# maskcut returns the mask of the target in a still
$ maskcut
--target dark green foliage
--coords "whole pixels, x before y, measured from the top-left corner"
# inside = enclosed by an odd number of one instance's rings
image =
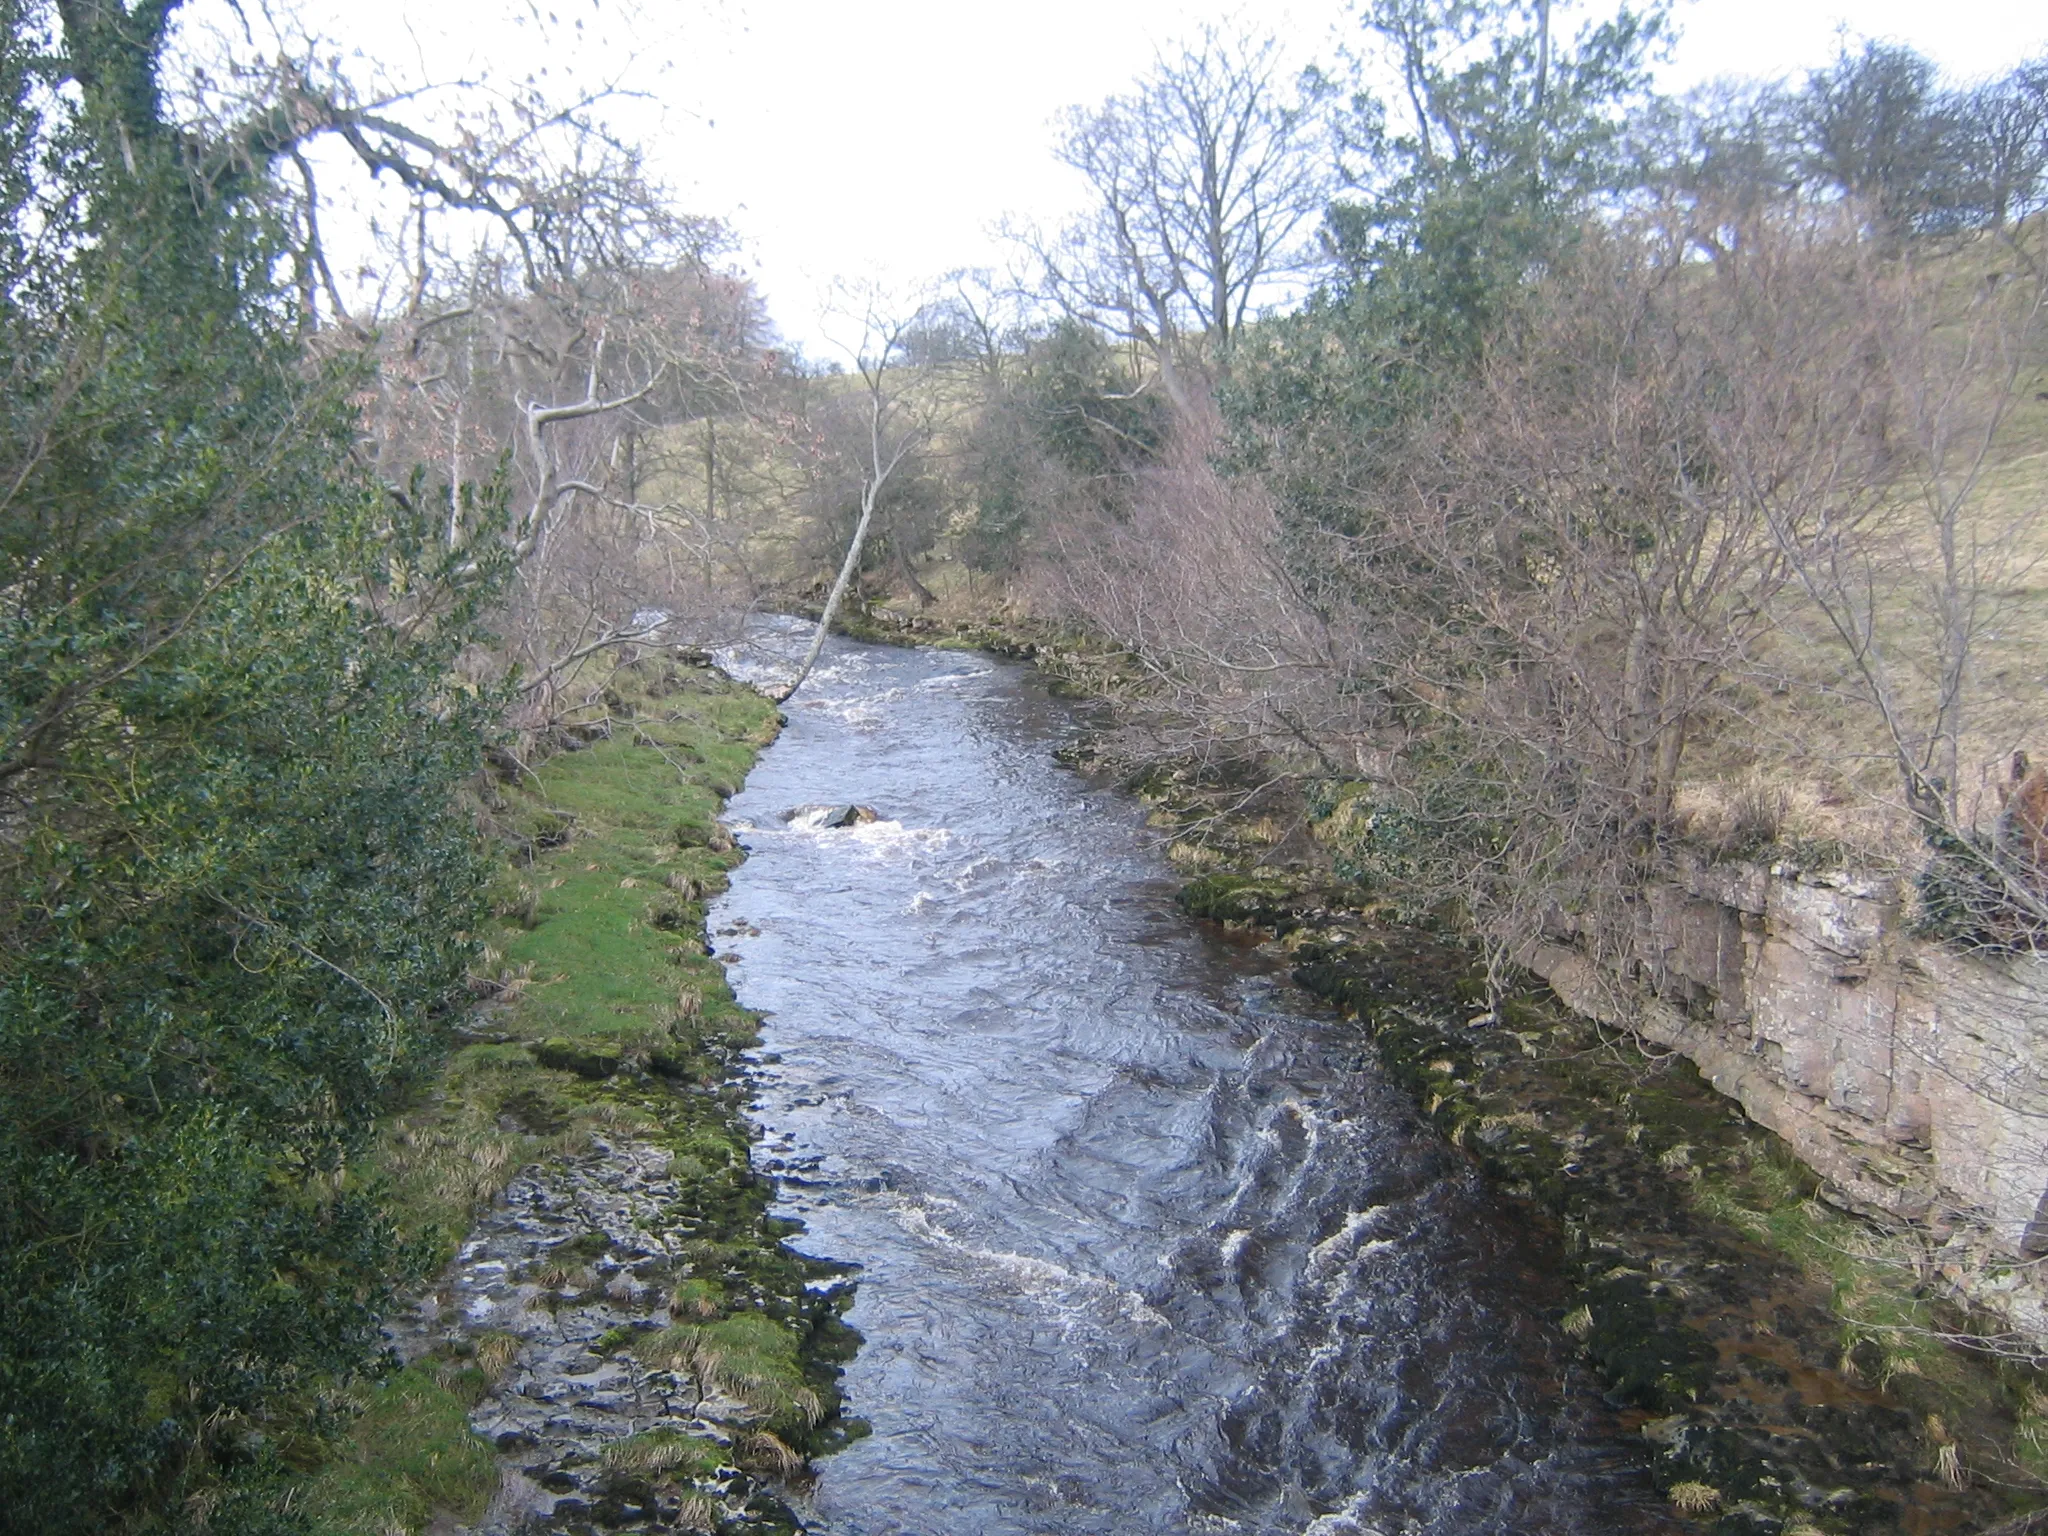
[[[278,249],[266,210],[244,187],[194,182],[190,148],[158,119],[153,71],[167,8],[79,7],[58,62],[32,51],[44,13],[9,2],[0,73],[9,97],[0,299],[13,403],[0,439],[0,1172],[0,1504],[12,1529],[283,1529],[267,1490],[282,1428],[310,1422],[324,1384],[365,1364],[399,1252],[372,1193],[342,1180],[388,1090],[423,1060],[434,1011],[461,981],[482,875],[453,787],[475,764],[484,721],[480,702],[448,693],[445,678],[488,579],[428,614],[417,606],[436,578],[426,529],[348,468],[353,424],[341,379],[310,373],[271,273]],[[37,82],[62,71],[81,87],[75,121]],[[407,633],[377,616],[403,593],[420,622]]]
[[[1369,34],[1403,58],[1413,115],[1398,128],[1378,100],[1360,90],[1340,130],[1360,169],[1352,189],[1329,209],[1326,232],[1337,274],[1299,313],[1248,335],[1219,394],[1231,427],[1230,466],[1265,474],[1293,530],[1360,534],[1355,488],[1370,482],[1396,453],[1404,432],[1471,371],[1529,294],[1530,280],[1568,247],[1591,207],[1634,181],[1622,129],[1627,112],[1646,97],[1648,59],[1665,34],[1664,10],[1623,8],[1545,56],[1530,15],[1512,3],[1368,5],[1359,12]]]
[[[1350,115],[1344,135],[1369,169],[1358,188],[1330,210],[1329,233],[1347,295],[1370,292],[1373,315],[1417,358],[1469,362],[1528,276],[1543,263],[1595,200],[1626,187],[1632,180],[1622,133],[1628,108],[1646,96],[1648,59],[1667,29],[1663,7],[1620,8],[1569,44],[1553,38],[1547,56],[1533,19],[1517,4],[1460,4],[1366,8],[1366,26],[1402,50],[1415,115],[1400,131],[1390,130],[1383,108],[1361,96]],[[1476,33],[1487,45],[1482,53],[1465,46]]]
[[[1133,471],[1160,447],[1166,432],[1165,408],[1157,399],[1139,394],[1102,337],[1085,325],[1069,319],[1032,344],[993,390],[970,434],[966,458],[977,514],[960,547],[969,564],[980,570],[1009,571],[1019,565],[1041,511],[1055,504],[1112,510],[1122,504]]]
[[[1922,827],[1930,853],[1915,879],[1917,901],[1913,929],[1921,936],[1977,949],[2015,953],[2038,952],[2044,947],[2044,933],[2027,894],[2039,879],[2039,872],[2020,859],[2002,854],[1994,837],[1970,829],[1959,834],[1939,822],[1931,820]]]
[[[1110,479],[1125,471],[1132,460],[1157,450],[1165,435],[1164,409],[1152,400],[1132,397],[1132,385],[1099,334],[1075,321],[1064,321],[1030,350],[1023,389],[1033,434],[1046,453],[1067,472],[1090,482]]]

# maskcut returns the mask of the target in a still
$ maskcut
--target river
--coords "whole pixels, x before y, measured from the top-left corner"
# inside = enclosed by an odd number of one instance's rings
[[[1311,1533],[1316,1536],[1659,1531],[1673,1528],[1550,1323],[1560,1297],[1526,1217],[1490,1192],[1378,1071],[1356,1027],[1321,1013],[1264,959],[1194,925],[1171,902],[1175,879],[1135,803],[1053,761],[1076,722],[1024,669],[972,654],[835,643],[788,709],[789,725],[728,809],[749,858],[711,914],[712,939],[742,1003],[767,1015],[756,1069],[760,1167],[775,1176],[803,1250],[862,1267],[850,1321],[866,1338],[842,1385],[872,1434],[819,1464],[811,1517],[836,1536],[1081,1533]],[[793,807],[851,801],[875,807],[873,824],[828,829]]]

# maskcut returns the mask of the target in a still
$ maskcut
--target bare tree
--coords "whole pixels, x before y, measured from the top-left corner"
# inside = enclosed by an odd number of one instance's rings
[[[2048,279],[2039,260],[1962,286],[1945,267],[1878,259],[1866,248],[1858,267],[1876,388],[1883,390],[1887,494],[1856,516],[1794,522],[1771,500],[1771,530],[1846,670],[1834,689],[1860,706],[1896,776],[1897,804],[1932,844],[1958,936],[2021,938],[2037,948],[2048,931],[2048,892],[2031,847],[1992,835],[2009,786],[2007,766],[2043,723],[2034,691],[2005,682],[2031,653],[2016,600],[2044,559],[2037,506],[1996,486],[2010,421],[2038,359],[2038,341],[2048,314]]]
[[[1540,934],[1568,934],[1624,969],[1636,962],[1636,894],[1664,870],[1689,779],[1770,752],[1780,772],[1855,776],[1875,742],[1844,721],[1826,739],[1770,703],[1817,687],[1869,710],[1944,825],[1968,823],[1950,774],[1974,665],[2023,559],[2030,505],[1988,522],[1973,511],[2037,299],[2010,277],[1965,304],[1975,323],[1904,322],[1846,216],[1724,211],[1688,194],[1624,229],[1591,229],[1533,292],[1515,330],[1497,339],[1476,379],[1395,432],[1345,487],[1345,515],[1321,527],[1287,526],[1250,486],[1229,486],[1175,445],[1164,517],[1142,489],[1128,514],[1055,530],[1067,600],[1137,655],[1183,743],[1209,742],[1310,775],[1367,782],[1353,863],[1394,890],[1460,899],[1500,961]],[[2008,814],[2014,846],[2031,838],[2025,810]],[[1710,238],[1724,253],[1712,266],[1694,259]]]
[[[775,693],[776,702],[786,702],[806,680],[821,653],[835,615],[858,570],[878,506],[887,488],[911,458],[931,442],[938,424],[941,403],[929,392],[906,388],[901,368],[906,338],[916,332],[926,309],[891,315],[879,294],[867,292],[859,311],[860,339],[848,348],[861,386],[860,409],[863,430],[847,464],[857,478],[858,517],[807,649],[793,677]],[[829,440],[820,439],[829,453]]]
[[[1310,270],[1316,255],[1307,233],[1324,208],[1328,186],[1317,98],[1289,94],[1280,80],[1278,44],[1209,28],[1180,52],[1162,56],[1131,93],[1066,113],[1056,153],[1088,180],[1095,208],[1054,239],[1033,232],[1022,237],[1041,271],[1045,295],[1062,310],[1138,347],[1177,406],[1188,410],[1194,398],[1187,372],[1225,361],[1243,324]]]
[[[1814,185],[1836,191],[1871,217],[1873,230],[1895,243],[1916,227],[1944,224],[1963,214],[1967,196],[1956,184],[1959,143],[1952,102],[1941,89],[1935,64],[1907,46],[1866,40],[1858,53],[1844,45],[1829,68],[1811,73],[1793,105],[1801,167]]]
[[[365,396],[365,452],[397,498],[423,496],[443,507],[442,555],[453,556],[456,579],[486,562],[516,565],[497,623],[500,655],[474,664],[521,671],[519,723],[539,729],[555,716],[562,693],[589,657],[648,641],[707,640],[745,606],[758,584],[746,567],[744,533],[722,503],[733,489],[732,443],[761,437],[752,420],[776,389],[780,365],[763,342],[759,304],[747,282],[714,266],[715,232],[699,228],[680,252],[669,242],[532,288],[520,263],[486,251],[430,283],[418,309],[389,316],[373,335],[377,390]],[[391,605],[418,619],[428,610],[416,588]],[[328,332],[330,345],[358,345],[346,332]]]
[[[435,269],[463,265],[479,246],[499,241],[533,287],[616,261],[654,236],[669,215],[667,194],[647,177],[638,149],[615,131],[604,114],[630,93],[622,83],[631,61],[598,74],[572,65],[581,26],[531,11],[547,63],[477,75],[439,72],[423,52],[367,56],[315,31],[289,6],[233,6],[230,18],[198,16],[179,28],[167,92],[186,128],[189,167],[201,194],[238,179],[260,177],[297,227],[296,276],[306,323],[361,321],[395,309],[417,311]],[[95,28],[167,25],[179,5],[136,6],[126,18],[114,0],[64,0],[67,32],[88,37]]]
[[[1956,109],[1963,160],[1976,171],[1975,211],[2001,234],[2039,210],[2048,194],[2048,56],[2027,61],[2003,77],[1984,82],[1962,94]]]

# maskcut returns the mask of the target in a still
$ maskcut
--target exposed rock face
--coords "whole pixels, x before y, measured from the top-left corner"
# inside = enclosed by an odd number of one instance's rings
[[[1907,933],[1903,894],[1894,884],[1843,874],[1694,863],[1646,894],[1631,986],[1565,944],[1545,944],[1523,957],[1570,1005],[1684,1053],[1720,1089],[1780,1136],[1854,1208],[1923,1225],[1948,1244],[1942,1273],[1960,1292],[2039,1340],[2048,1341],[2048,1281],[2025,1262],[2048,1254],[2048,959],[1958,952]]]

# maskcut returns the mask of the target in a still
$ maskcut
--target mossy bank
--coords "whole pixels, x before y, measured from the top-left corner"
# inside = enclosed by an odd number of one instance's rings
[[[506,851],[470,985],[478,1000],[438,1081],[384,1129],[373,1165],[355,1175],[384,1182],[428,1277],[416,1315],[392,1320],[401,1369],[355,1394],[353,1430],[309,1477],[305,1502],[320,1530],[367,1536],[522,1520],[538,1529],[646,1528],[765,1532],[795,1528],[776,1490],[803,1475],[809,1457],[859,1431],[839,1419],[836,1366],[856,1341],[839,1320],[851,1294],[842,1272],[784,1245],[793,1228],[769,1214],[772,1186],[752,1171],[742,1052],[756,1041],[756,1019],[737,1006],[703,940],[705,908],[741,857],[716,817],[780,724],[773,704],[688,652],[650,651],[591,687],[591,704],[536,762],[500,752],[479,803],[483,827]]]

